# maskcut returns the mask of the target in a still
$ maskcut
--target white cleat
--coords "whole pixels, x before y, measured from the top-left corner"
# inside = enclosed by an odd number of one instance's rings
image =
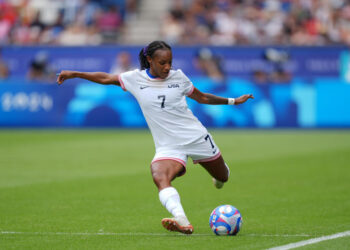
[[[222,182],[214,178],[212,179],[213,181],[214,186],[218,189],[220,189],[224,186],[224,182]]]

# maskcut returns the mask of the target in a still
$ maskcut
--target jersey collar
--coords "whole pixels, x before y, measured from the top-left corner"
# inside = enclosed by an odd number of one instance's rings
[[[152,79],[158,79],[158,77],[154,76],[150,73],[150,69],[148,67],[146,70],[147,75]]]
[[[151,74],[150,71],[149,67],[148,69],[145,70],[146,74],[149,78],[150,80],[155,81],[164,81],[170,78],[170,76],[171,78],[174,72],[171,69],[168,75],[165,79],[160,78]]]

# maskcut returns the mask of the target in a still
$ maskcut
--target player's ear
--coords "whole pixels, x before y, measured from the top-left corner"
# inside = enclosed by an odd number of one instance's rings
[[[146,60],[147,58],[148,63],[151,64],[152,60],[152,58],[151,57],[147,55]]]

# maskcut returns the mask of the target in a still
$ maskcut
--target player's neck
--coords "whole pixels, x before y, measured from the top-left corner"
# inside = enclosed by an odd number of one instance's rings
[[[147,71],[146,72],[149,77],[153,79],[155,79],[159,77],[153,75],[153,73],[152,75],[149,68],[145,70]]]

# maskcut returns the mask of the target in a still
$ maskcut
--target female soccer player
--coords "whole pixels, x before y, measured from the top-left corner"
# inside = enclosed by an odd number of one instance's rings
[[[185,173],[187,158],[191,157],[194,163],[200,163],[209,173],[213,177],[214,185],[220,189],[229,178],[229,168],[225,163],[219,149],[210,134],[189,109],[186,102],[186,95],[200,103],[209,104],[235,105],[244,103],[250,98],[255,98],[250,94],[244,95],[237,98],[225,98],[202,92],[197,89],[181,70],[172,70],[172,51],[170,46],[162,41],[154,41],[140,51],[139,58],[141,68],[116,75],[100,72],[93,72],[61,71],[57,79],[58,84],[62,84],[65,80],[77,77],[105,85],[112,84],[119,86],[125,91],[129,91],[138,101],[153,137],[155,145],[156,152],[151,164],[151,171],[154,182],[158,188],[160,201],[173,216],[173,218],[163,218],[162,225],[170,231],[176,231],[186,234],[193,234],[193,228],[186,216],[180,201],[180,197],[177,191],[171,184],[174,179]]]

